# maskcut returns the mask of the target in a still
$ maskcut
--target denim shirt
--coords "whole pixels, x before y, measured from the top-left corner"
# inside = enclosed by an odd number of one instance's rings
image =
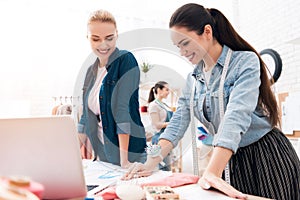
[[[220,122],[220,114],[218,93],[221,76],[225,61],[226,56],[229,48],[224,44],[222,52],[216,64],[212,70],[212,74],[208,83],[205,82],[202,66],[202,60],[195,68],[193,72],[189,74],[186,81],[186,85],[178,102],[178,107],[169,124],[160,138],[168,140],[175,146],[176,146],[185,133],[190,122],[190,105],[191,88],[196,80],[193,107],[194,116],[206,127],[213,138],[212,145],[226,148],[232,150],[235,154],[239,147],[244,147],[257,141],[271,130],[272,128],[266,115],[258,105],[258,101],[260,81],[260,67],[259,60],[254,52],[246,51],[233,51],[228,68],[227,74],[225,79],[223,95],[224,109],[224,117]],[[204,105],[206,112],[204,116]]]
[[[98,58],[93,65],[88,68],[85,79],[83,89],[83,112],[78,127],[78,133],[86,133],[92,144],[95,155],[114,164],[120,165],[120,155],[118,134],[130,134],[128,153],[128,161],[133,162],[138,161],[143,162],[145,159],[145,149],[146,145],[145,132],[141,119],[139,111],[138,93],[140,77],[140,73],[137,61],[130,52],[116,48],[110,57],[106,67],[107,73],[102,82],[99,93],[100,111],[100,117],[95,116],[95,115],[88,107],[88,99],[89,93],[93,86],[96,78],[99,61]],[[98,118],[102,120],[104,145],[103,146],[98,137]]]

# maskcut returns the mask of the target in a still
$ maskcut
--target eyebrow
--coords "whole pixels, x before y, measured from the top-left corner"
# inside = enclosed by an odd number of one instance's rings
[[[184,38],[178,42],[177,45],[179,45],[185,40],[187,39],[185,38]]]
[[[105,38],[111,37],[115,35],[116,34],[112,34],[105,36]],[[92,35],[90,36],[100,38],[98,35]]]
[[[105,38],[111,37],[115,35],[116,34],[109,34],[111,35],[107,35]]]

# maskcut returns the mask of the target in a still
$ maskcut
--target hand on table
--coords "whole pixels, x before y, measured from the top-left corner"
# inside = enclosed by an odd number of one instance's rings
[[[134,163],[132,163],[128,161],[124,162],[121,163],[121,168],[125,169],[129,169]]]
[[[200,186],[204,189],[208,189],[212,187],[222,192],[230,197],[240,199],[247,199],[247,195],[244,194],[237,190],[233,187],[224,181],[222,178],[218,177],[212,173],[208,172],[205,172],[199,181]]]
[[[128,169],[128,171],[122,178],[122,180],[129,180],[133,178],[136,178],[150,176],[152,174],[153,170],[152,168],[145,163],[145,164],[137,162],[133,163],[132,164]]]

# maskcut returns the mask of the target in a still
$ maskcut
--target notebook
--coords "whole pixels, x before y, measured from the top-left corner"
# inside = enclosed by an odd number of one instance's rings
[[[70,116],[52,116],[48,117],[36,117],[24,118],[0,119],[0,176],[13,176],[18,175],[31,177],[31,179],[44,185],[45,189],[43,199],[64,199],[82,197],[86,197],[86,186],[85,182],[77,132],[73,120]]]

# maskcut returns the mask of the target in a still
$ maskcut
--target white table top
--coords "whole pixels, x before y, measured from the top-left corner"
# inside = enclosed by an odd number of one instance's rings
[[[182,187],[173,188],[175,192],[179,194],[181,200],[200,200],[198,199],[205,200],[213,200],[211,199],[218,200],[232,200],[233,198],[228,197],[221,193],[215,191],[207,190],[202,189],[199,184],[190,184],[192,185],[180,186]]]
[[[111,185],[115,185],[122,184],[125,182],[120,180],[120,179],[126,171],[118,166],[107,163],[99,162],[93,162],[90,160],[83,160],[84,172],[87,185],[102,185],[105,187]],[[210,199],[219,200],[230,200],[234,199],[216,191],[202,189],[198,184],[191,184],[184,186],[173,188],[175,192],[179,194],[181,200],[212,200]],[[159,171],[148,177],[144,177],[132,180],[125,184],[131,183],[132,184],[141,184],[149,182],[169,176],[173,173],[171,172]],[[265,198],[258,198],[260,197],[249,196],[248,200],[261,200]],[[90,191],[88,197],[94,197]],[[97,200],[102,200],[101,196],[94,199]],[[92,193],[96,191],[94,190]]]
[[[97,184],[103,185],[103,187],[110,185],[120,184],[120,177],[126,172],[118,166],[113,165],[108,163],[98,162],[93,162],[89,160],[83,160],[84,170],[85,177],[87,185],[99,185]],[[175,192],[179,194],[181,199],[186,199],[190,200],[197,199],[214,199],[227,200],[232,199],[222,194],[212,191],[203,190],[200,186],[195,184],[185,186],[174,188]],[[137,184],[141,184],[146,182],[150,182],[153,180],[157,180],[157,178],[163,178],[171,175],[171,172],[159,171],[148,177],[140,178],[131,181],[131,183]],[[97,199],[101,200],[101,197],[97,197]],[[91,192],[89,194],[92,198]]]

